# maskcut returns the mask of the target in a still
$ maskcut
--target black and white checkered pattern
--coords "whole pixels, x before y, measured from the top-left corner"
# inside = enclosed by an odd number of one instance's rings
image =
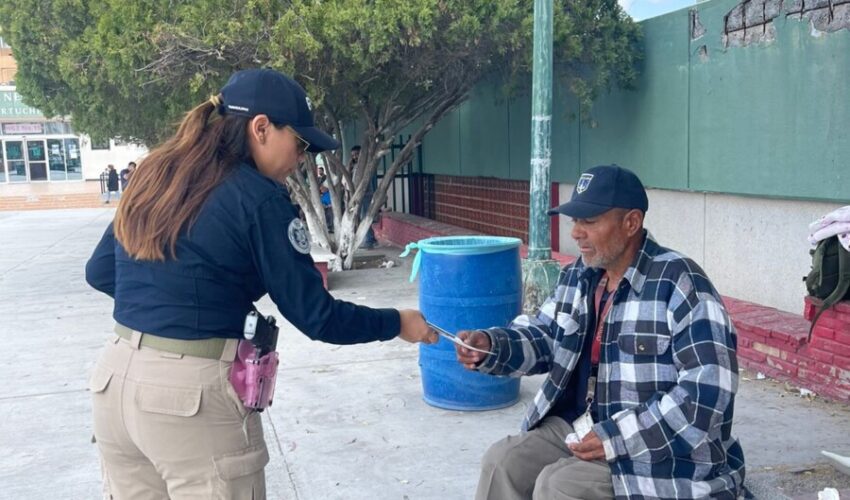
[[[660,246],[648,234],[634,264],[629,268],[614,295],[611,309],[605,319],[597,391],[599,421],[593,429],[603,442],[617,498],[648,499],[737,498],[744,479],[744,457],[739,443],[730,434],[738,379],[735,331],[719,295],[700,267],[690,259]],[[549,372],[523,423],[523,431],[536,427],[562,394],[577,362],[592,319],[588,315],[591,287],[600,270],[586,267],[580,260],[562,270],[556,290],[535,315],[520,315],[506,328],[487,329],[496,354],[489,356],[479,369],[492,374],[516,376]]]

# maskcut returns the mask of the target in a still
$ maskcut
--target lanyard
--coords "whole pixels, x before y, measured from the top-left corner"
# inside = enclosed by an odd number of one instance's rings
[[[591,363],[593,367],[598,366],[600,359],[601,343],[604,330],[605,318],[611,306],[609,299],[611,294],[607,289],[607,285],[608,281],[607,276],[603,276],[596,290],[595,297],[595,308],[596,316],[595,329],[591,352]]]
[[[603,275],[595,291],[594,301],[596,317],[595,328],[591,349],[591,375],[588,379],[586,401],[588,414],[591,410],[591,406],[595,397],[597,377],[596,375],[600,358],[601,344],[602,336],[604,332],[604,320],[610,308],[610,303],[609,299],[611,294],[607,289],[608,280],[607,275]]]

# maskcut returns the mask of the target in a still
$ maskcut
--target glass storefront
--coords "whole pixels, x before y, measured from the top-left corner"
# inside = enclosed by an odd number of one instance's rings
[[[27,161],[29,172],[30,181],[48,181],[47,173],[46,148],[44,140],[33,140],[31,139],[26,141]]]
[[[79,139],[75,138],[66,138],[63,140],[64,144],[64,160],[66,168],[67,178],[69,180],[83,180],[83,174],[81,159]]]
[[[0,184],[13,183],[66,181],[83,180],[79,137],[75,136],[69,122],[60,120],[46,120],[39,111],[24,104],[21,96],[11,86],[0,86]]]
[[[23,145],[23,141],[10,140],[3,141],[6,160],[6,168],[9,178],[9,182],[28,182],[28,177],[26,167],[26,162],[24,158]]]
[[[63,152],[63,141],[60,139],[48,139],[47,142],[48,160],[51,180],[68,180],[67,169],[65,161],[65,156]]]
[[[83,176],[80,154],[80,146],[78,137],[26,138],[16,138],[1,136],[0,144],[0,183],[16,183],[50,181],[82,180]]]

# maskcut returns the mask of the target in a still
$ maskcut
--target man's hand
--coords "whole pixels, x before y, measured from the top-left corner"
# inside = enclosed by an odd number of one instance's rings
[[[424,318],[420,312],[416,310],[400,310],[401,328],[399,335],[400,338],[411,343],[422,342],[428,344],[435,344],[439,339],[437,333],[427,326]]]
[[[568,447],[575,457],[586,461],[601,460],[605,460],[605,454],[603,445],[601,441],[594,431],[590,431],[579,444],[569,444]]]
[[[491,343],[489,337],[485,334],[479,331],[472,331],[468,330],[457,333],[457,337],[465,343],[473,347],[487,351],[491,351]],[[458,361],[468,369],[474,370],[479,363],[488,355],[486,354],[468,349],[459,345],[455,345]]]

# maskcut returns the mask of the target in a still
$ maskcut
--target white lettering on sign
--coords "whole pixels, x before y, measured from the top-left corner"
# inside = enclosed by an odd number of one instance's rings
[[[40,117],[41,113],[38,109],[28,106],[24,103],[21,95],[14,91],[0,91],[0,117]]]
[[[3,102],[22,102],[22,96],[16,92],[7,91],[2,93],[2,98]]]
[[[19,108],[20,107],[8,108],[0,107],[0,116],[40,116],[40,111],[34,108],[27,107]]]

